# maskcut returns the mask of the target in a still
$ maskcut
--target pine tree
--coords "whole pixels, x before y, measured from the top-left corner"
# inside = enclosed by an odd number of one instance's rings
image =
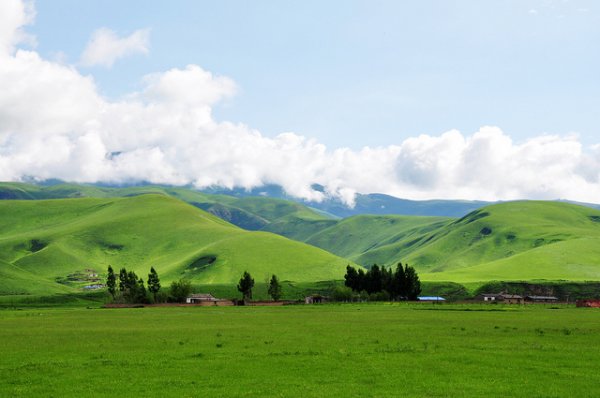
[[[346,273],[344,277],[345,281],[344,284],[348,287],[355,291],[358,291],[359,280],[358,279],[358,274],[355,268],[347,264]]]
[[[274,301],[278,301],[281,296],[282,292],[282,288],[276,275],[273,274],[270,280],[268,291],[268,293],[272,298]]]
[[[243,295],[243,299],[245,300],[249,299],[248,300],[252,299],[252,288],[254,287],[254,283],[255,283],[250,274],[246,271],[245,271],[243,275],[238,284],[237,288]]]
[[[106,283],[108,290],[108,291],[111,295],[113,300],[115,299],[116,287],[116,277],[113,269],[109,264],[108,269],[108,274],[107,278]]]
[[[402,263],[399,262],[393,277],[393,286],[391,295],[397,299],[405,299],[407,296],[407,283],[406,274],[404,269]]]
[[[421,286],[419,278],[414,268],[407,265],[405,271],[406,275],[407,287],[407,292],[406,297],[407,295],[408,300],[416,300],[421,292]]]
[[[152,266],[149,275],[148,273],[148,278],[147,283],[148,289],[152,294],[154,301],[155,303],[157,299],[157,294],[160,290],[161,286],[158,274],[157,273],[153,267]]]
[[[119,290],[123,295],[128,285],[128,274],[126,269],[122,267],[119,273]]]
[[[132,298],[133,303],[145,303],[148,301],[146,288],[145,288],[143,279],[141,278],[142,277],[138,278],[135,284],[135,294]]]

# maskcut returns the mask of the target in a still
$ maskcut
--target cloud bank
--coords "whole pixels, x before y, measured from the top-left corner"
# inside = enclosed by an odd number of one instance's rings
[[[352,205],[355,193],[378,192],[411,199],[458,198],[491,200],[524,198],[539,199],[565,199],[600,202],[600,145],[584,148],[575,135],[546,135],[516,143],[498,127],[483,127],[469,136],[453,129],[438,136],[420,135],[391,146],[353,150],[346,148],[329,149],[317,141],[289,132],[271,138],[244,124],[215,120],[211,109],[224,99],[235,95],[236,83],[229,78],[215,75],[195,65],[142,77],[143,88],[116,101],[101,97],[92,77],[82,75],[75,66],[67,66],[43,59],[37,52],[16,48],[23,40],[23,26],[33,20],[33,10],[16,0],[6,0],[0,4],[0,181],[56,178],[76,182],[99,182],[126,183],[138,181],[177,185],[190,184],[199,188],[213,186],[253,188],[265,184],[280,184],[290,195],[318,201],[330,195]],[[90,57],[90,62],[108,65],[127,52],[107,50]],[[311,190],[313,183],[325,186],[325,193]]]

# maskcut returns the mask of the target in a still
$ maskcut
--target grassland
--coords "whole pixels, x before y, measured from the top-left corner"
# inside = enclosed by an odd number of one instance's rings
[[[113,310],[60,309],[12,311],[0,310],[0,340],[3,344],[0,366],[0,396],[21,397],[58,396],[65,397],[100,396],[323,397],[528,397],[594,397],[600,395],[596,366],[600,350],[598,310],[539,306],[518,307],[443,305],[382,305],[337,305],[276,307],[157,308]]]
[[[487,281],[600,281],[600,211],[588,207],[556,202],[511,202],[484,207],[461,218],[401,216],[395,215],[361,215],[339,220],[297,203],[279,199],[206,194],[185,188],[150,186],[111,188],[71,184],[62,184],[45,187],[15,183],[0,183],[0,195],[5,198],[38,199],[48,197],[130,197],[147,193],[154,193],[184,201],[247,229],[271,232],[314,246],[364,266],[375,264],[394,266],[398,261],[416,266],[422,280],[436,282],[455,282],[463,284],[473,291]],[[173,249],[181,235],[174,236],[170,247],[161,244],[151,248],[155,264],[166,265],[167,276],[184,275],[202,282],[217,284],[234,282],[237,266],[228,271],[227,258],[235,259],[236,265],[243,261],[241,254],[248,255],[247,264],[272,263],[278,258],[290,258],[276,250],[258,251],[254,247],[276,247],[278,241],[271,235],[243,235],[237,230],[235,242],[217,237],[217,246],[202,245],[202,251],[180,253]],[[37,254],[17,262],[0,253],[0,260],[19,267],[0,266],[0,274],[13,279],[13,286],[37,273],[27,262],[43,258]],[[297,274],[283,278],[308,282],[341,278],[344,270],[318,275],[316,268],[299,276],[300,268],[296,268]],[[91,250],[102,265],[106,265],[115,253],[113,242],[105,238],[104,243],[112,246]],[[81,251],[90,252],[84,243],[79,254],[55,244],[53,249],[64,252],[64,262],[73,262],[73,256],[81,258]],[[305,245],[294,248],[298,260],[309,262]],[[257,278],[262,281],[269,271],[257,265]],[[131,255],[127,263],[147,262],[148,257],[136,260]],[[30,242],[20,243],[21,252],[29,250]],[[215,250],[219,250],[218,262],[211,266]],[[10,229],[12,224],[5,224],[5,230]],[[262,239],[264,244],[255,244]],[[285,270],[289,265],[280,265]]]
[[[283,281],[308,282],[339,279],[348,262],[320,249],[270,233],[245,231],[201,210],[176,199],[163,195],[143,195],[123,198],[94,199],[90,198],[29,201],[0,201],[0,270],[0,294],[58,294],[80,289],[86,282],[81,280],[83,274],[102,274],[110,264],[115,268],[125,267],[144,276],[152,265],[159,271],[165,284],[171,280],[186,277],[196,283],[235,284],[244,270],[251,272],[259,282],[274,272]]]

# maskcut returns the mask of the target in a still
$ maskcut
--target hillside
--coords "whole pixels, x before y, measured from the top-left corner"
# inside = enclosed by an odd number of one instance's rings
[[[295,202],[276,198],[247,196],[237,197],[226,195],[204,193],[190,188],[149,185],[122,187],[103,187],[81,184],[70,184],[62,183],[54,185],[45,186],[21,183],[10,183],[2,182],[0,186],[0,199],[17,199],[30,200],[91,197],[91,198],[129,197],[145,194],[162,194],[176,198],[202,209],[222,219],[247,230],[271,230],[264,227],[273,223],[285,223],[293,219],[310,220],[330,220],[333,216],[314,210]]]
[[[297,221],[298,231],[312,232],[304,241],[366,266],[374,264],[393,265],[399,262],[408,263],[420,270],[422,280],[466,283],[497,280],[507,281],[530,280],[550,280],[595,281],[600,280],[600,211],[582,206],[558,202],[520,201],[487,206],[458,219],[435,217],[389,216],[366,215],[350,217],[339,221],[331,220],[328,224],[305,221]],[[298,238],[289,231],[284,231],[286,235]]]
[[[0,294],[28,294],[65,292],[89,283],[89,275],[103,274],[110,263],[115,268],[126,267],[145,277],[151,265],[159,271],[164,283],[185,276],[197,283],[236,284],[243,270],[248,270],[260,282],[273,272],[281,279],[298,282],[338,279],[344,274],[347,261],[314,247],[265,232],[247,232],[212,215],[178,200],[164,195],[143,195],[133,197],[100,199],[96,198],[24,201],[0,200],[0,271]]]
[[[409,241],[441,226],[446,225],[453,220],[447,218],[437,217],[400,216],[390,215],[384,216],[378,215],[362,215],[351,217],[338,221],[308,237],[305,242],[324,249],[341,256],[352,259],[361,260],[366,253],[370,253],[379,249],[392,246],[397,247],[399,251]],[[370,265],[374,263],[384,264],[389,262],[391,256],[388,252],[385,257],[371,257],[368,262],[360,262],[364,265]]]
[[[429,280],[450,280],[460,282],[469,282],[487,280],[600,280],[600,211],[581,206],[555,202],[523,201],[487,206],[422,237],[427,243],[408,249],[403,257],[423,272],[423,278]]]

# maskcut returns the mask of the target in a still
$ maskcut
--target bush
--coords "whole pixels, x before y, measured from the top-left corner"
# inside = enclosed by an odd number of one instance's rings
[[[353,301],[354,297],[354,294],[351,288],[346,286],[336,286],[332,294],[332,299],[335,301],[346,302]]]
[[[170,289],[169,302],[175,302],[182,303],[186,301],[186,298],[190,295],[192,290],[191,281],[185,279],[181,279],[178,281],[173,281],[171,284]]]
[[[373,293],[369,295],[369,301],[388,301],[390,300],[390,296],[388,292],[384,290],[379,292]]]

